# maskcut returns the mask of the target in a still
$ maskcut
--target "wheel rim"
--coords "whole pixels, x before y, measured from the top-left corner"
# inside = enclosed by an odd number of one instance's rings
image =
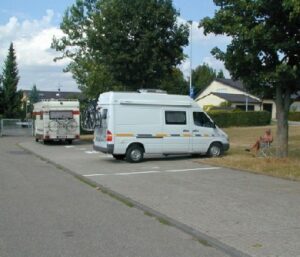
[[[142,155],[141,151],[137,149],[133,149],[135,150],[132,150],[130,155],[132,160],[135,161],[139,161],[141,159]]]
[[[212,156],[219,156],[221,151],[220,149],[221,148],[215,145],[213,147],[212,145],[210,152]]]

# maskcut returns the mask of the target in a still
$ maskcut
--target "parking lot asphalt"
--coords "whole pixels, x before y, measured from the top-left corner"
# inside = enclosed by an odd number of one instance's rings
[[[55,144],[45,145],[33,142],[20,143],[20,146],[49,161],[132,200],[178,223],[178,227],[185,225],[184,229],[190,229],[192,233],[197,233],[218,247],[227,250],[233,256],[249,256],[266,257],[270,256],[295,257],[300,255],[300,183],[296,182],[222,168],[199,164],[195,158],[185,157],[173,157],[163,158],[159,156],[148,158],[142,163],[132,164],[122,161],[117,161],[110,156],[93,151],[91,143],[76,143],[72,145]]]

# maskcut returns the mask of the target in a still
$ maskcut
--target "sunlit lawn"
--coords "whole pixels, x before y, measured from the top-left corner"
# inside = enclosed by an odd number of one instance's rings
[[[200,162],[215,165],[239,169],[242,170],[274,176],[296,180],[300,180],[300,126],[290,126],[289,131],[289,158],[279,159],[275,157],[276,147],[276,126],[269,126],[267,127],[249,127],[237,128],[237,127],[225,129],[223,130],[229,135],[231,148],[222,158],[203,158],[199,159]],[[274,136],[274,142],[272,145],[272,151],[275,155],[271,158],[255,157],[250,153],[245,151],[245,148],[249,148],[259,136],[263,134],[266,128],[271,128]]]

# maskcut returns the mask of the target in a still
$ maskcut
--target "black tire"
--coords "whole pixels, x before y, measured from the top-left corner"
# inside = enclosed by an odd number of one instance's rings
[[[210,157],[219,157],[223,155],[223,149],[222,144],[215,142],[216,143],[212,143],[209,148],[207,154]]]
[[[113,157],[117,160],[124,160],[125,156],[126,155],[115,155],[114,153]]]
[[[67,139],[67,141],[66,139],[67,143],[71,145],[73,141],[72,139]]]
[[[129,147],[126,152],[126,160],[129,162],[133,163],[137,163],[142,161],[144,156],[144,151],[142,147],[138,145],[133,145]]]
[[[35,142],[39,142],[39,139],[37,138],[35,138]]]

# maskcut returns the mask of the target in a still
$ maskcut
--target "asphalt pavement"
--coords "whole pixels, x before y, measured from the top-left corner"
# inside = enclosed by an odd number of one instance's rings
[[[48,161],[37,157],[19,147],[17,143],[25,138],[16,138],[2,137],[0,141],[0,257],[7,257],[128,257],[170,257],[211,256],[222,257],[227,255],[203,242],[148,214],[114,198],[83,182],[63,171],[62,167],[55,166]],[[60,145],[57,150],[51,149],[62,155],[69,150]],[[24,144],[44,149],[48,147],[28,142]]]
[[[183,157],[173,157],[163,158],[159,156],[147,158],[144,163],[132,164],[115,160],[109,155],[100,154],[92,150],[92,145],[80,143],[71,146],[58,144],[45,145],[33,142],[27,142],[19,144],[25,149],[60,167],[64,170],[120,197],[130,201],[139,208],[145,209],[154,215],[160,215],[175,227],[180,229],[219,250],[232,256],[283,257],[300,257],[300,183],[261,175],[199,164],[195,158]]]

